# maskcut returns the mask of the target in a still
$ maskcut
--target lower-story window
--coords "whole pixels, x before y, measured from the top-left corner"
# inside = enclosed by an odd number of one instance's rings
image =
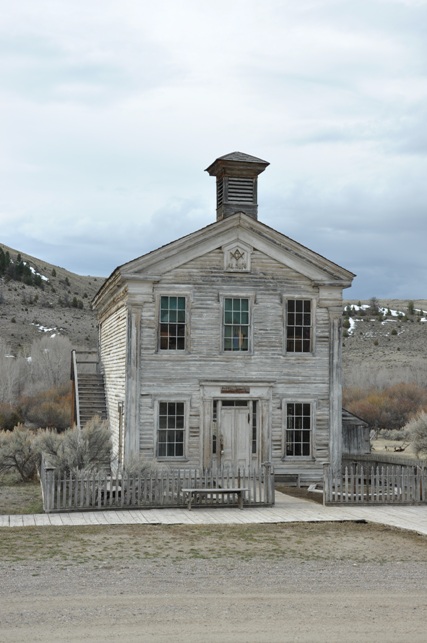
[[[293,457],[309,457],[311,454],[312,430],[312,422],[311,403],[286,403],[286,456]]]
[[[184,457],[184,451],[185,410],[185,402],[159,402],[157,457]]]

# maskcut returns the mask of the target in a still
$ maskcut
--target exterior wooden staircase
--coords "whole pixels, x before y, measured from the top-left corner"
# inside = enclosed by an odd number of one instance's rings
[[[84,426],[93,416],[98,415],[103,419],[107,419],[107,412],[105,396],[104,377],[100,370],[99,358],[96,351],[78,351],[72,350],[71,378],[73,385],[73,423],[80,428]]]

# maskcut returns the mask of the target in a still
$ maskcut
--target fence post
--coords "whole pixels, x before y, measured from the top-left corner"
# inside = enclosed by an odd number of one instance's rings
[[[264,473],[265,501],[265,505],[274,505],[275,503],[274,475],[272,470],[272,466],[271,462],[265,462],[261,464],[265,469]]]
[[[326,505],[329,500],[330,500],[329,469],[329,463],[324,463],[323,466],[323,505]]]
[[[43,498],[43,508],[46,513],[50,512],[54,509],[55,483],[55,469],[46,464],[44,467],[44,484],[42,484]]]

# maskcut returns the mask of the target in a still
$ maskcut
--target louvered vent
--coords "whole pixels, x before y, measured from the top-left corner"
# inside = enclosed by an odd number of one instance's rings
[[[228,202],[233,202],[254,203],[254,183],[253,179],[249,178],[231,178],[230,176],[228,184]]]
[[[217,195],[217,221],[236,215],[244,214],[256,219],[258,214],[257,193],[257,176],[263,172],[268,165],[267,161],[239,152],[233,152],[215,160],[207,169],[210,175],[216,177]]]
[[[222,205],[223,201],[223,180],[221,179],[217,179],[217,207],[219,207]]]

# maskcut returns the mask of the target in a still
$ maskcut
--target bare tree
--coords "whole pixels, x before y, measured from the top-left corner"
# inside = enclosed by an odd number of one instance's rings
[[[27,370],[27,365],[25,361],[22,357],[15,357],[6,343],[0,339],[0,403],[15,404],[22,392]]]
[[[30,376],[27,385],[26,393],[29,394],[55,387],[59,387],[67,383],[70,378],[70,367],[71,343],[69,339],[61,336],[57,336],[53,338],[49,337],[44,337],[32,344],[30,355],[28,359],[30,367]]]

